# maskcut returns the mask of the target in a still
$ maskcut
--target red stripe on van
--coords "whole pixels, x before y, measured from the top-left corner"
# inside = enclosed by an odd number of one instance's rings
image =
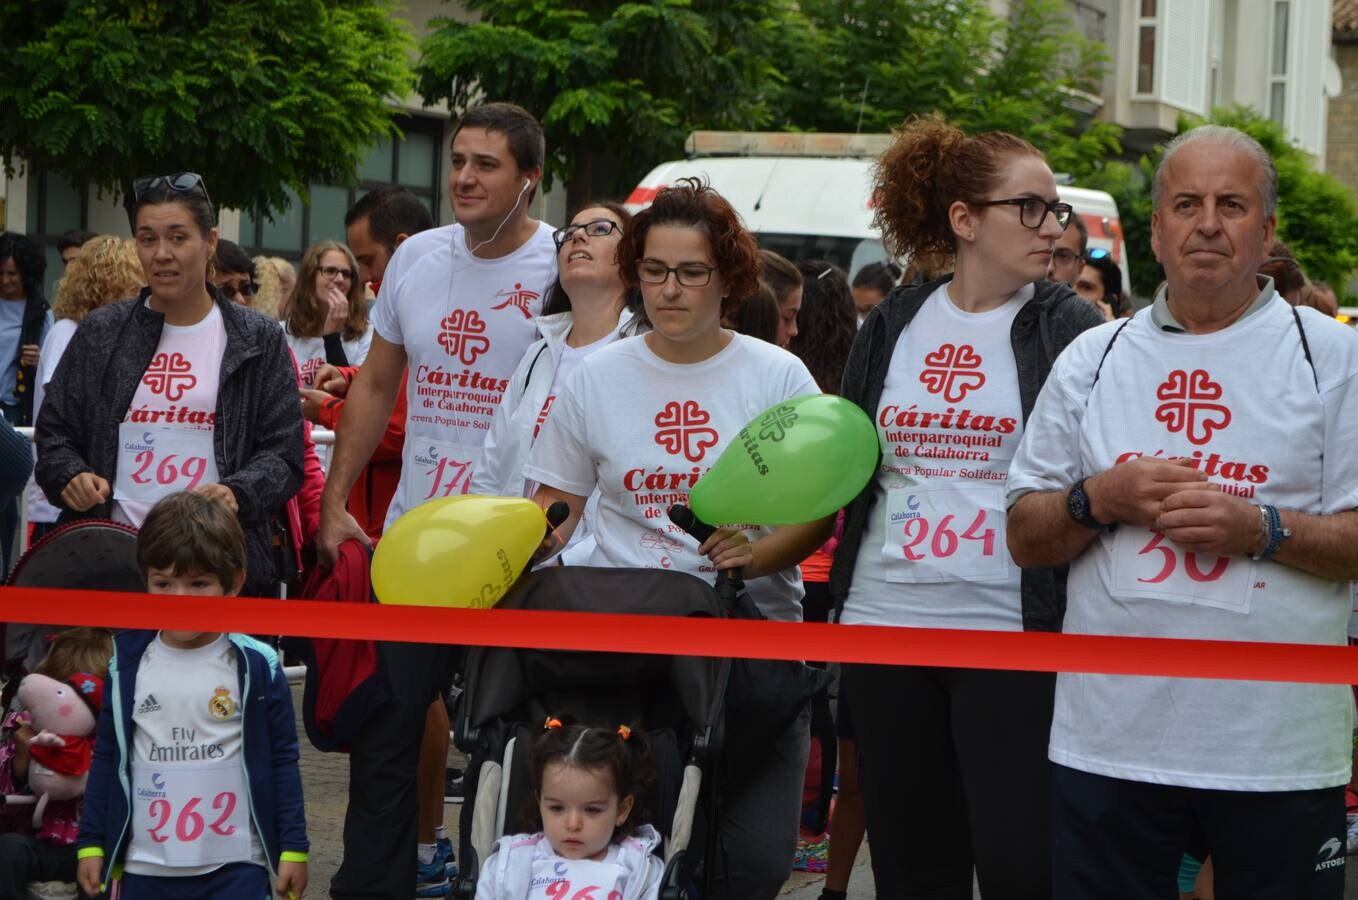
[[[651,203],[659,192],[668,186],[663,184],[653,187],[645,187],[639,186],[633,190],[624,203],[631,205],[633,204],[638,205]]]

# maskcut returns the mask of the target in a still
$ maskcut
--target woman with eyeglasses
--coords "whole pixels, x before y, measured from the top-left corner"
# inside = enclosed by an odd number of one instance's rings
[[[297,285],[284,319],[287,339],[299,366],[302,388],[314,388],[314,375],[325,364],[340,366],[360,366],[367,357],[373,330],[368,315],[363,286],[357,276],[357,263],[348,248],[334,241],[326,240],[315,244],[307,250],[301,261]]]
[[[1004,630],[1060,630],[1064,607],[1063,572],[1017,569],[1005,549],[1006,474],[1029,413],[1056,355],[1079,333],[1103,319],[1065,285],[1045,280],[1056,240],[1072,220],[1072,208],[1059,200],[1053,175],[1039,150],[1021,138],[997,131],[972,137],[934,117],[908,121],[881,159],[876,172],[877,223],[891,252],[950,274],[925,285],[896,287],[865,319],[846,366],[842,392],[876,422],[882,455],[876,476],[845,510],[845,529],[831,570],[831,591],[845,624]],[[1052,673],[846,665],[841,679],[862,761],[860,776],[878,897],[972,898],[973,869],[984,897],[1045,899],[1051,892],[1051,821],[1047,749],[1055,680]]]
[[[687,502],[689,490],[750,421],[775,403],[819,390],[801,360],[776,346],[722,328],[721,315],[757,289],[759,249],[727,201],[698,181],[684,179],[663,191],[627,225],[616,255],[624,284],[640,289],[651,332],[605,346],[582,362],[558,393],[523,474],[541,485],[534,498],[545,507],[564,500],[572,511],[557,536],[568,539],[592,493],[598,492],[590,566],[669,568],[712,581],[716,570],[741,568],[750,596],[768,619],[800,620],[802,588],[796,564],[829,535],[830,520],[777,528],[737,523],[708,523],[720,528],[701,545],[666,520],[669,505]],[[726,748],[721,831],[729,861],[729,897],[774,898],[788,876],[797,839],[801,786],[809,747],[808,716],[805,710],[783,732],[766,734],[758,747],[733,744]]]
[[[301,485],[303,438],[299,404],[279,401],[296,394],[296,373],[280,328],[261,314],[231,302],[209,280],[209,263],[218,242],[211,203],[200,175],[182,173],[138,179],[134,184],[133,239],[147,287],[136,297],[94,310],[84,317],[48,386],[36,430],[38,482],[49,499],[63,509],[61,522],[77,518],[112,518],[138,526],[156,500],[174,491],[193,490],[220,500],[236,513],[245,531],[249,555],[246,590],[257,596],[277,595],[269,522]]]
[[[510,496],[531,496],[535,485],[524,479],[523,470],[531,448],[569,376],[586,357],[621,338],[639,333],[647,327],[639,293],[624,284],[616,257],[619,241],[632,215],[618,202],[591,202],[574,215],[567,226],[555,232],[558,276],[545,294],[543,312],[536,319],[541,338],[530,346],[511,377],[473,469],[471,493]],[[574,538],[577,545],[588,529],[579,528]]]

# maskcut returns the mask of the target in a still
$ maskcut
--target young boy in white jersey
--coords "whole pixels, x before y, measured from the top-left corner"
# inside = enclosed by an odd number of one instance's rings
[[[114,878],[121,878],[121,899],[171,898],[301,896],[306,886],[308,847],[291,691],[275,651],[243,634],[169,630],[117,633],[77,842],[79,886],[94,897]],[[164,497],[148,513],[138,537],[138,562],[150,593],[235,596],[245,580],[245,538],[236,517],[220,500],[187,491]]]

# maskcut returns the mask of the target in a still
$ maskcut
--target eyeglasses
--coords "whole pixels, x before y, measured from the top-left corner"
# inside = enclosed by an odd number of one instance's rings
[[[685,263],[675,267],[668,267],[658,260],[644,259],[637,263],[637,274],[640,281],[644,283],[658,285],[666,283],[670,273],[674,273],[678,284],[685,287],[704,287],[710,282],[712,273],[719,267],[696,263]]]
[[[339,278],[352,282],[354,277],[353,270],[346,268],[341,268],[330,266],[321,266],[318,270],[320,274],[328,279],[333,280]]]
[[[169,175],[146,176],[133,181],[134,200],[140,202],[144,195],[162,186],[173,193],[186,194],[200,194],[210,201],[202,176],[192,172],[184,172]]]
[[[1054,249],[1052,255],[1055,262],[1066,265],[1076,262],[1080,257],[1071,249],[1062,247]]]
[[[985,201],[973,205],[985,207],[1000,205],[1010,205],[1019,207],[1020,221],[1023,226],[1035,230],[1041,227],[1049,213],[1054,215],[1059,226],[1064,230],[1068,225],[1073,214],[1073,206],[1063,202],[1049,202],[1037,197],[1025,197]]]
[[[239,295],[247,300],[255,295],[258,290],[258,284],[251,282],[245,282],[238,284],[234,284],[227,282],[219,285],[219,289],[225,297],[229,299],[234,296]]]
[[[607,219],[597,219],[584,223],[570,225],[554,232],[553,239],[558,250],[575,236],[577,232],[583,229],[586,236],[593,238],[602,238],[616,231],[621,235],[621,229],[617,222]]]

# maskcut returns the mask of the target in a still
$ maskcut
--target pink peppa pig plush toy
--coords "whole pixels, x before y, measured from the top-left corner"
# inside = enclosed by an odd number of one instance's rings
[[[36,799],[34,827],[39,827],[48,802],[76,799],[83,796],[91,762],[95,728],[102,701],[104,679],[97,675],[77,672],[64,682],[37,673],[26,675],[16,692],[20,703],[30,716],[32,728],[36,733],[29,743],[30,757],[28,783]],[[8,802],[24,802],[10,796]]]

